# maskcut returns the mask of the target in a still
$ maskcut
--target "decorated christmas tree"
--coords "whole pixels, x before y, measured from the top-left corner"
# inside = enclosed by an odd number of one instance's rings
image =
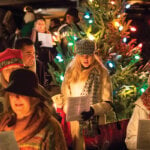
[[[140,56],[142,48],[142,43],[137,43],[135,39],[131,39],[130,34],[134,29],[132,26],[132,21],[126,19],[127,14],[124,12],[131,6],[127,2],[119,0],[90,0],[88,1],[83,1],[79,8],[82,15],[82,19],[81,20],[80,25],[83,30],[85,36],[91,40],[95,40],[97,47],[97,52],[102,60],[104,64],[108,69],[112,80],[113,90],[113,100],[117,111],[119,115],[119,119],[128,118],[130,117],[132,112],[133,108],[134,101],[138,99],[138,98],[145,90],[148,86],[147,80],[148,76],[148,72],[144,68],[141,62],[142,58]],[[55,63],[57,64],[58,68],[56,71],[49,63],[49,73],[52,75],[54,83],[60,85],[63,80],[65,70],[67,65],[74,56],[74,46],[76,41],[80,38],[78,34],[74,32],[70,32],[70,38],[68,38],[68,49],[70,49],[67,54],[68,55],[63,55],[61,50],[61,46],[57,43],[57,48],[58,54],[55,59]]]

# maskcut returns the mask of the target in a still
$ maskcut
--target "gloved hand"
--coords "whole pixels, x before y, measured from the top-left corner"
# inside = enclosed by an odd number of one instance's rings
[[[85,111],[81,113],[81,117],[83,121],[89,120],[94,114],[94,110],[91,106],[90,109],[90,110],[86,112],[87,111]]]

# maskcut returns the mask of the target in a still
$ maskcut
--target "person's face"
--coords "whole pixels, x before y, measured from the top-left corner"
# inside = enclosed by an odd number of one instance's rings
[[[40,19],[41,20],[37,20],[36,23],[35,28],[37,32],[44,33],[46,30],[46,25],[44,20]]]
[[[12,65],[8,66],[2,70],[2,73],[6,81],[9,82],[9,78],[11,73],[16,70],[23,67],[20,67],[22,66],[15,64],[17,65]]]
[[[71,24],[74,22],[74,17],[68,14],[66,16],[66,23]]]
[[[35,57],[35,49],[34,45],[26,45],[22,48],[23,62],[24,66],[29,66],[30,67],[34,65],[35,65],[36,60]]]
[[[85,54],[81,55],[78,55],[81,65],[86,68],[90,66],[93,62],[93,55],[90,55]]]
[[[55,27],[55,22],[52,20],[50,24],[50,26],[51,28]]]
[[[32,113],[33,109],[31,109],[31,104],[30,102],[32,101],[32,97],[21,95],[13,93],[10,92],[9,95],[10,104],[12,109],[16,114],[18,119],[24,118],[26,116],[30,115]]]

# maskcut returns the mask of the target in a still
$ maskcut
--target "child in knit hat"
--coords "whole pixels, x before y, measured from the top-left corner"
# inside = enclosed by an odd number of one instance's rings
[[[7,87],[9,81],[9,77],[12,71],[13,71],[22,67],[23,67],[22,57],[22,53],[21,50],[11,49],[7,48],[9,49],[7,49],[0,53],[0,113],[2,112],[5,106],[4,99],[4,92],[3,94],[2,89]]]
[[[3,87],[6,87],[9,80],[9,75],[10,77],[11,72],[21,67],[23,67],[22,56],[22,52],[19,50],[13,49],[9,49],[9,48],[4,51],[0,53],[0,71],[1,79],[1,83]]]
[[[106,122],[105,114],[111,110],[111,106],[106,102],[104,101],[112,101],[112,88],[110,78],[107,70],[104,66],[96,53],[96,45],[94,41],[87,39],[82,39],[78,41],[77,40],[75,50],[76,54],[72,61],[70,63],[67,67],[61,89],[62,89],[63,99],[62,105],[62,109],[66,112],[67,104],[68,97],[76,97],[88,95],[90,98],[91,102],[89,111],[82,112],[81,115],[82,120],[78,120],[70,121],[71,133],[73,141],[73,149],[76,150],[82,150],[86,149],[86,146],[84,140],[83,133],[82,135],[83,127],[85,130],[87,135],[91,134],[95,136],[94,130],[91,129],[93,129],[95,125],[103,124],[107,123]]]

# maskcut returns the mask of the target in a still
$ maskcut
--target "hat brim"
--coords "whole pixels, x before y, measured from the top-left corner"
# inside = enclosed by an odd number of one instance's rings
[[[31,90],[32,89],[23,90],[14,86],[13,81],[12,83],[8,85],[8,87],[3,90],[9,92],[10,92],[21,95],[32,97],[36,97],[41,99],[42,100],[47,100],[47,98],[42,94],[38,88],[35,88]]]

